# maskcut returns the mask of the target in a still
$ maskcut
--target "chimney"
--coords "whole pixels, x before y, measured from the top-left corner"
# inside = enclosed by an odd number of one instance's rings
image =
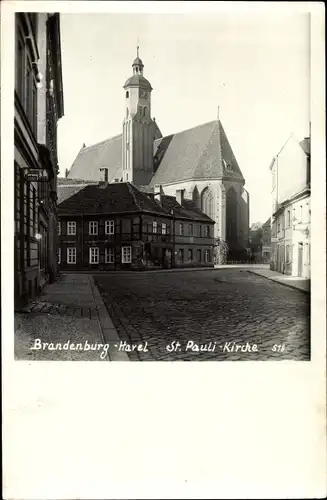
[[[69,171],[66,167],[65,172],[65,178],[67,178],[69,173]]]
[[[103,177],[102,182],[108,183],[108,168],[100,168],[100,170],[99,168],[100,172],[104,172],[104,176]]]
[[[176,190],[176,200],[181,206],[183,203],[184,195],[184,191],[183,189],[180,189]]]
[[[164,193],[161,185],[155,185],[154,188],[154,197],[155,201],[157,201],[161,206],[162,202],[162,196]]]

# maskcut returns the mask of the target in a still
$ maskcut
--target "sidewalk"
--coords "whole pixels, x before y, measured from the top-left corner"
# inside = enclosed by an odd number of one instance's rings
[[[310,285],[311,281],[310,279],[295,277],[279,273],[280,272],[273,271],[268,268],[266,269],[248,269],[249,272],[262,276],[268,279],[284,285],[310,294]]]
[[[61,361],[65,360],[78,361],[129,360],[127,354],[118,350],[115,346],[119,345],[120,340],[91,275],[62,274],[55,283],[47,285],[42,293],[37,299],[26,306],[15,312],[15,359],[33,361],[42,360],[49,361],[54,360]]]

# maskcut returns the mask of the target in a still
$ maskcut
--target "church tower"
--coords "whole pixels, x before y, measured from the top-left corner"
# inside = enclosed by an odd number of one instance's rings
[[[137,47],[137,56],[132,65],[133,70],[133,74],[126,82],[124,86],[125,94],[125,115],[123,123],[122,146],[122,166],[123,182],[132,182],[136,185],[148,185],[153,175],[153,144],[155,139],[162,137],[160,131],[155,122],[151,117],[151,94],[152,88],[150,83],[143,75],[143,70],[144,66],[142,61],[139,57],[139,47]]]

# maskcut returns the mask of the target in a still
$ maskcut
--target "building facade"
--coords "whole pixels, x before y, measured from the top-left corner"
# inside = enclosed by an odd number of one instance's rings
[[[163,137],[156,121],[152,116],[151,102],[152,86],[144,76],[144,66],[137,51],[137,56],[132,65],[133,75],[124,83],[123,133],[92,146],[82,147],[67,175],[69,179],[103,180],[101,170],[106,169],[108,182],[130,182],[149,193],[153,191],[156,185],[161,185],[165,194],[173,196],[177,190],[183,190],[185,199],[193,200],[199,209],[215,221],[215,237],[227,242],[230,252],[230,258],[237,258],[248,247],[249,205],[249,193],[244,189],[245,181],[219,117],[215,120],[183,131]]]
[[[47,282],[55,278],[56,272],[56,182],[58,170],[57,147],[57,122],[63,114],[63,93],[61,68],[60,23],[59,14],[18,13],[15,19],[15,100],[14,127],[14,182],[15,220],[14,243],[15,302],[18,304],[36,295]]]
[[[214,221],[197,209],[193,203],[183,199],[183,193],[177,193],[177,197],[165,196],[159,187],[156,193],[148,195],[140,191],[130,183],[109,184],[104,182],[98,184],[74,183],[66,179],[60,181],[58,188],[59,201],[58,210],[59,215],[58,234],[60,243],[58,249],[58,265],[61,270],[86,271],[98,270],[103,271],[126,269],[137,269],[183,267],[213,267]]]
[[[292,135],[282,149],[274,159],[270,167],[272,175],[272,213],[271,236],[271,269],[290,275],[310,279],[311,247],[311,204],[310,199],[311,195],[310,182],[310,138],[306,138],[299,143]]]

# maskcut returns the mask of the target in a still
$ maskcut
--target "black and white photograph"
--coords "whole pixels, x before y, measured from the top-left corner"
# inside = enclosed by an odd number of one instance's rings
[[[310,59],[310,13],[300,13],[250,16],[224,15],[219,16],[56,13],[21,12],[15,14],[15,147],[14,170],[15,360],[191,361],[310,360],[311,174]]]
[[[128,1],[4,0],[1,4],[1,297],[3,417],[3,498],[27,500],[185,498],[326,498],[326,282],[325,6],[318,2]]]

